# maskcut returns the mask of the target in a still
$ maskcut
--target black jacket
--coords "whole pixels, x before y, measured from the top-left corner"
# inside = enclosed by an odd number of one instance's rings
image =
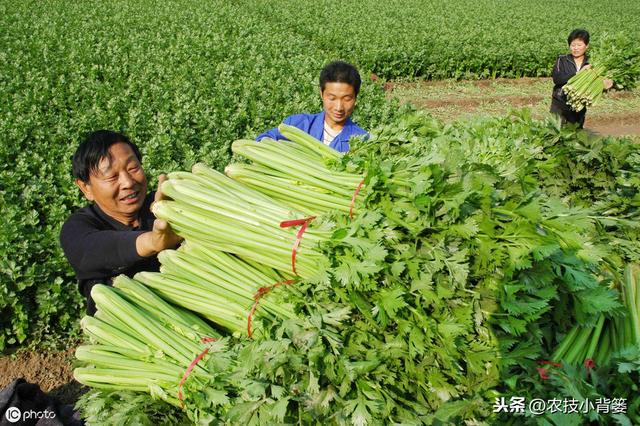
[[[146,257],[139,256],[136,249],[136,240],[139,235],[152,229],[155,218],[149,207],[154,199],[154,192],[146,196],[144,203],[139,212],[139,226],[135,228],[124,225],[106,214],[95,203],[80,209],[71,215],[63,225],[60,236],[60,242],[66,257],[75,271],[79,284],[80,292],[88,299],[87,312],[92,315],[95,311],[95,306],[90,296],[91,288],[98,283],[110,285],[113,278],[121,274],[131,277],[136,273],[142,271],[158,271],[160,266],[156,256]]]
[[[562,91],[563,86],[567,84],[568,80],[576,74],[577,72],[576,64],[572,55],[569,54],[559,56],[554,66],[552,74],[554,85],[552,96],[552,103],[560,104],[563,110],[570,107],[566,103],[567,97]],[[589,64],[589,58],[585,55],[582,67]]]

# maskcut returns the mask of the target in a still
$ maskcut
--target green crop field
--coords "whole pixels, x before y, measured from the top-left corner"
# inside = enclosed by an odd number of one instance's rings
[[[296,111],[315,111],[321,108],[317,91],[317,71],[335,56],[315,49],[311,42],[292,32],[282,33],[278,22],[271,23],[255,10],[224,2],[201,5],[196,2],[165,3],[160,7],[154,2],[83,3],[47,2],[0,6],[0,90],[1,102],[0,127],[4,133],[0,147],[0,206],[2,210],[0,245],[0,348],[20,343],[34,333],[40,335],[74,326],[81,311],[73,276],[57,242],[61,224],[74,207],[84,204],[70,177],[70,158],[83,134],[102,127],[123,130],[142,148],[145,168],[152,177],[163,171],[183,169],[200,160],[219,168],[229,160],[229,143],[244,135],[254,135]],[[381,122],[391,113],[379,87],[365,84],[357,119],[368,125]]]
[[[424,77],[429,78],[471,78],[535,76],[549,75],[555,58],[566,50],[566,36],[575,27],[587,27],[594,36],[603,31],[625,31],[640,42],[640,36],[635,29],[640,15],[640,3],[621,0],[602,2],[591,0],[582,2],[541,0],[527,2],[488,0],[464,1],[387,1],[363,0],[349,3],[343,12],[332,10],[334,3],[326,1],[314,2],[313,8],[298,7],[296,1],[277,1],[263,7],[260,13],[279,24],[282,31],[295,33],[300,37],[313,43],[316,49],[342,56],[366,69],[388,78]]]

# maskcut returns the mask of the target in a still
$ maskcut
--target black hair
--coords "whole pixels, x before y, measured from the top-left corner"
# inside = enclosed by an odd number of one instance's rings
[[[89,180],[91,173],[96,171],[101,160],[105,158],[111,160],[110,147],[118,143],[124,143],[130,146],[139,161],[142,162],[142,155],[137,146],[129,140],[127,136],[123,134],[109,130],[98,130],[88,134],[83,141],[78,147],[73,157],[72,164],[72,171],[73,177],[87,183]]]
[[[574,29],[570,34],[568,37],[567,41],[569,45],[575,40],[578,39],[582,40],[587,46],[589,44],[590,36],[588,31],[584,29]]]
[[[361,82],[361,78],[356,68],[352,65],[343,61],[333,61],[325,66],[321,71],[319,80],[321,91],[324,91],[326,83],[336,82],[349,84],[353,87],[356,95],[359,93]]]

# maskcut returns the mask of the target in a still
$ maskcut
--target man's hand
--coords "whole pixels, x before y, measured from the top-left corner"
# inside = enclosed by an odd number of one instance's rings
[[[608,90],[612,88],[614,83],[613,80],[609,79],[604,79],[603,81],[603,85],[605,90]]]
[[[591,64],[587,64],[585,65],[580,68],[580,71],[586,70],[592,68],[592,65]]]
[[[154,198],[154,203],[164,199],[167,198],[162,193],[160,189],[163,182],[164,182],[168,179],[167,178],[165,174],[161,174],[158,178],[158,185]]]
[[[152,231],[146,232],[140,235],[136,240],[136,249],[139,255],[143,257],[148,257],[156,254],[165,249],[171,248],[175,248],[183,239],[173,232],[170,225],[165,220],[157,219],[154,222]],[[166,180],[166,175],[163,174],[158,177],[158,188],[155,194],[154,203],[166,198],[161,192],[160,189],[161,184]]]
[[[165,174],[161,174],[158,178],[158,184],[157,189],[154,195],[154,201],[150,204],[150,209],[153,213],[153,208],[155,203],[165,199],[167,198],[161,191],[161,184],[167,180],[167,178]]]
[[[157,219],[154,222],[152,231],[146,232],[138,236],[136,240],[136,249],[139,255],[143,257],[148,257],[156,254],[165,249],[174,248],[182,241],[182,238],[175,234],[168,223],[165,220]]]

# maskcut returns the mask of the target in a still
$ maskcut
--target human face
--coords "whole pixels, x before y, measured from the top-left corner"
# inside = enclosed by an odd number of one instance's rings
[[[354,87],[347,83],[337,82],[327,82],[324,89],[320,91],[323,104],[323,109],[325,113],[325,121],[332,127],[342,128],[347,120],[351,115],[355,106],[356,98]]]
[[[100,160],[97,169],[91,172],[88,183],[77,180],[76,182],[88,200],[95,202],[105,213],[121,223],[131,226],[137,224],[138,213],[144,202],[147,190],[147,180],[141,165],[134,152],[128,144],[120,142],[111,146],[109,150],[112,159],[106,157]]]
[[[579,39],[574,39],[569,45],[572,55],[574,58],[578,58],[583,57],[588,47],[588,44],[585,44],[583,40]]]

